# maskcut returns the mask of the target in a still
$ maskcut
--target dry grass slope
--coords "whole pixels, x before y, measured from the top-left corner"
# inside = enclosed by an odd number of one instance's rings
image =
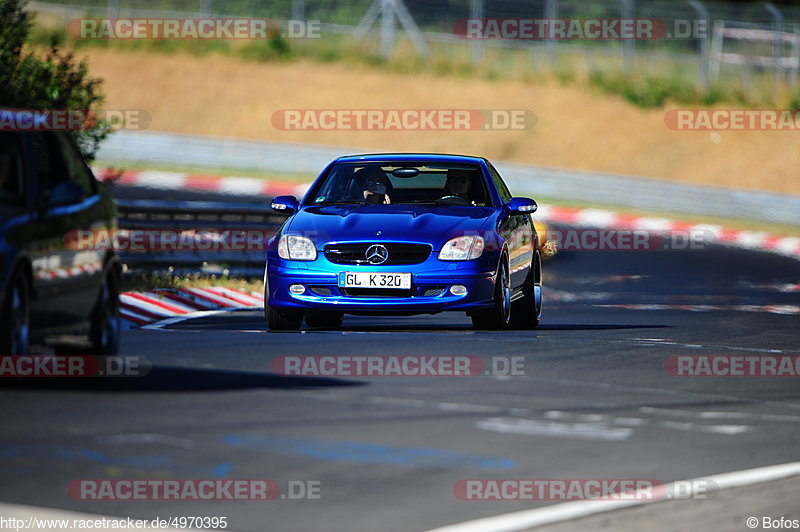
[[[340,63],[322,64],[304,60],[287,63],[257,63],[229,57],[177,55],[86,50],[92,73],[105,79],[108,109],[145,109],[152,117],[151,129],[268,140],[353,146],[374,150],[451,152],[484,155],[490,158],[540,165],[628,174],[686,182],[759,189],[800,194],[800,132],[724,132],[716,134],[668,130],[663,121],[665,110],[643,110],[584,86],[564,86],[550,79],[528,84],[519,80],[498,82],[426,75],[393,74],[366,67]],[[269,120],[274,111],[289,108],[419,108],[532,109],[539,119],[533,130],[480,132],[392,131],[282,131],[274,128]]]

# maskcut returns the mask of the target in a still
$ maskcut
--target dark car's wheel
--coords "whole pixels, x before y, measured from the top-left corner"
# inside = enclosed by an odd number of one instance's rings
[[[511,320],[511,294],[510,277],[507,264],[504,257],[500,262],[496,276],[494,296],[494,306],[490,309],[475,312],[471,315],[474,329],[499,330],[508,328]]]
[[[343,313],[335,311],[307,311],[304,313],[306,322],[310,327],[321,328],[338,328],[341,326],[343,319]]]
[[[2,303],[1,315],[4,323],[2,332],[0,332],[0,355],[24,356],[28,354],[30,338],[30,287],[26,275],[18,270],[11,279],[5,299]]]
[[[542,313],[542,272],[541,259],[539,253],[536,253],[530,272],[523,288],[524,296],[520,299],[512,304],[512,327],[516,329],[535,329],[539,324]]]
[[[90,338],[92,346],[92,354],[96,356],[114,356],[118,355],[120,334],[119,301],[119,279],[117,274],[112,270],[105,276],[98,299],[93,310],[91,319]]]

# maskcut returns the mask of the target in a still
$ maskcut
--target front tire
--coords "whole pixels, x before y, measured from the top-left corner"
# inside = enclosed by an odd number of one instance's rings
[[[542,274],[541,257],[537,252],[534,261],[531,266],[531,270],[523,288],[524,294],[523,298],[517,301],[512,304],[512,327],[516,329],[528,330],[537,328],[541,320],[543,303],[542,298]]]
[[[290,310],[284,310],[271,307],[266,305],[265,310],[267,325],[269,330],[276,331],[298,331],[302,325],[303,315],[302,311]]]
[[[29,352],[30,342],[30,315],[31,291],[27,276],[21,271],[17,270],[13,275],[0,311],[3,323],[3,329],[0,333],[0,355],[27,356]]]
[[[494,300],[494,306],[490,309],[473,312],[472,316],[473,328],[480,330],[503,330],[508,329],[511,321],[511,294],[510,277],[506,259],[502,257],[496,276],[495,287],[493,302]]]

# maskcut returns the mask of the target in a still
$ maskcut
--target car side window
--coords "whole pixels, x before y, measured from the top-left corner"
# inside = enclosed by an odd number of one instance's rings
[[[59,170],[58,158],[55,155],[51,139],[46,133],[40,132],[33,132],[31,135],[33,158],[36,170],[36,180],[38,185],[39,193],[42,194],[52,189],[58,181],[62,179]]]
[[[26,190],[25,189],[23,171],[23,148],[20,137],[10,132],[2,132],[0,135],[0,203],[15,205],[20,205],[24,203]]]
[[[93,195],[96,191],[94,178],[86,166],[76,146],[63,133],[54,135],[57,142],[68,180],[82,186],[85,196]]]
[[[497,171],[490,163],[489,168],[491,176],[494,182],[499,194],[504,202],[508,202],[513,197]]]

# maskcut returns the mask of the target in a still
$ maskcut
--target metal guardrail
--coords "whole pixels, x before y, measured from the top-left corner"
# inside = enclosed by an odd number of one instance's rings
[[[119,232],[116,236],[120,257],[130,272],[186,274],[196,273],[258,277],[262,275],[266,259],[265,250],[267,241],[280,227],[286,217],[276,213],[267,205],[214,202],[139,200],[127,200],[117,199]]]
[[[799,223],[800,195],[672,182],[664,180],[585,171],[542,167],[499,161],[493,161],[514,194],[554,200],[578,201],[593,205],[634,208],[649,211],[658,211],[678,216],[682,214],[751,219],[794,225]],[[372,149],[257,141],[153,131],[119,131],[104,141],[97,156],[101,160],[118,165],[144,160],[219,168],[250,168],[268,172],[303,173],[311,180],[332,160],[347,153],[390,152],[392,148]]]

